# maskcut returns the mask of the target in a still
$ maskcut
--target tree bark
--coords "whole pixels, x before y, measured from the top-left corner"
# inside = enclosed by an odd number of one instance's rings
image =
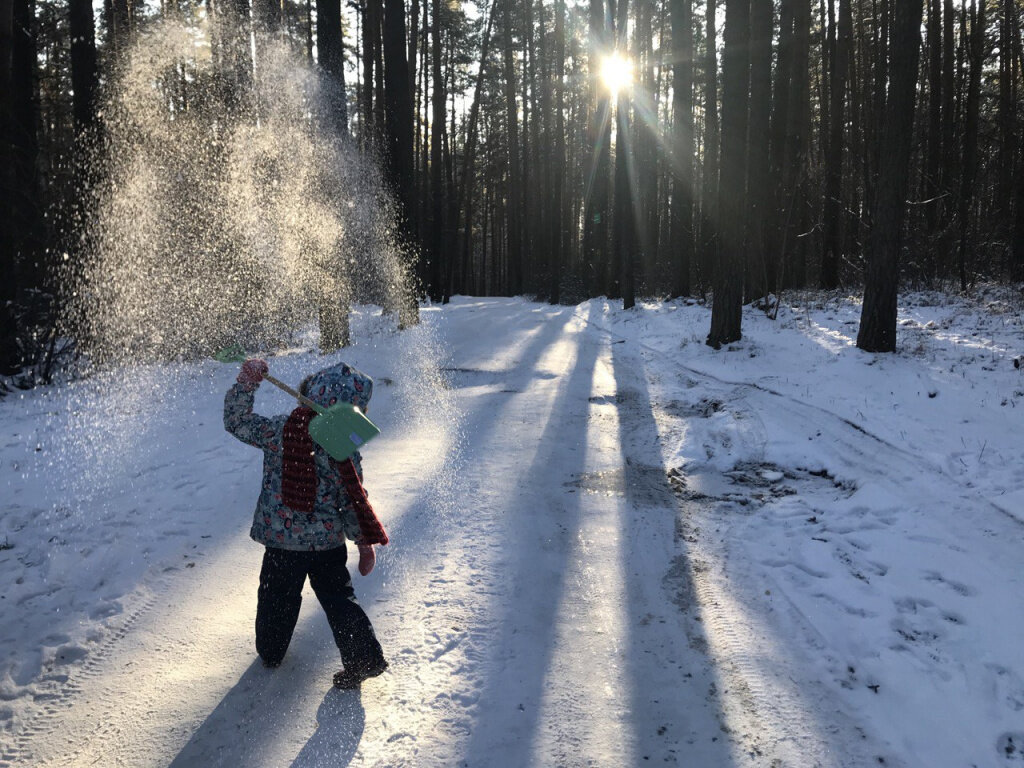
[[[488,16],[482,40],[480,62],[475,81],[473,98],[466,129],[466,145],[463,158],[463,168],[458,189],[458,203],[457,210],[461,225],[456,222],[456,231],[461,233],[459,246],[457,252],[461,254],[465,264],[469,263],[472,250],[473,200],[472,196],[475,185],[475,163],[479,132],[478,128],[483,84],[489,55],[494,13],[493,7]]]
[[[504,22],[503,26],[504,42],[503,59],[504,67],[506,114],[508,140],[509,186],[507,198],[508,288],[512,295],[517,295],[523,291],[522,266],[522,250],[520,212],[520,201],[522,197],[521,180],[518,107],[516,97],[516,80],[512,28],[512,11],[515,4],[514,0],[504,0]]]
[[[90,131],[95,127],[97,118],[98,73],[92,5],[88,0],[70,0],[68,5],[70,21],[69,33],[71,38],[71,75],[73,94],[73,111],[76,128],[79,134]]]
[[[852,34],[852,14],[849,0],[840,0],[838,24],[833,61],[831,68],[830,101],[830,132],[827,145],[825,198],[824,203],[824,246],[820,279],[820,286],[828,291],[839,287],[839,266],[841,254],[842,210],[842,190],[845,120],[845,102],[849,60],[850,41]]]
[[[611,105],[609,96],[599,79],[602,59],[607,53],[607,30],[604,0],[590,0],[588,66],[590,75],[591,105],[587,144],[588,152],[584,194],[584,249],[585,271],[584,278],[587,295],[597,295],[605,290],[609,263],[608,240],[611,123]]]
[[[566,163],[566,147],[564,115],[565,111],[564,95],[565,75],[565,0],[555,0],[555,48],[554,55],[555,123],[554,128],[555,134],[553,168],[552,211],[550,253],[551,274],[549,300],[551,304],[558,304],[561,299],[561,291],[562,265],[564,257],[564,183]]]
[[[340,0],[316,0],[317,16],[317,49],[327,113],[326,120],[332,131],[341,136],[348,136],[347,104],[344,75],[344,58],[341,21],[341,7]]]
[[[672,297],[687,296],[691,293],[690,273],[695,254],[695,244],[693,228],[694,176],[694,113],[693,90],[694,85],[692,0],[671,0],[671,23],[673,47],[673,146],[671,212],[671,230],[670,241],[675,252]]]
[[[443,149],[445,137],[445,109],[446,93],[444,80],[442,76],[442,54],[440,27],[440,0],[433,0],[432,19],[432,106],[430,168],[431,188],[431,211],[429,248],[428,291],[434,301],[442,301],[444,291],[442,258],[444,251],[445,211],[445,187],[443,175]]]
[[[722,151],[718,209],[721,220],[718,268],[715,272],[714,291],[710,331],[706,343],[716,349],[741,338],[742,301],[743,297],[744,227],[747,211],[745,188],[746,174],[746,146],[748,122],[750,61],[749,56],[750,0],[726,0],[726,9],[722,71]]]
[[[986,0],[980,0],[976,7],[975,0],[971,0],[970,13],[972,20],[970,36],[967,49],[970,71],[966,101],[961,175],[958,212],[959,242],[957,253],[957,261],[961,290],[966,292],[968,285],[967,262],[968,237],[971,230],[972,215],[971,210],[974,197],[977,167],[981,76],[984,63]]]
[[[717,207],[719,184],[719,167],[720,145],[718,110],[718,84],[716,38],[716,26],[717,0],[706,0],[706,11],[704,107],[704,155],[701,198],[700,275],[701,290],[705,292],[712,282],[717,251],[719,217]]]
[[[800,236],[808,231],[809,214],[808,210],[810,145],[810,68],[811,0],[794,0],[792,66],[786,132],[789,205],[785,238],[785,269],[782,284],[802,289],[806,284],[807,238]]]
[[[14,166],[16,155],[14,149],[13,94],[12,70],[14,41],[13,34],[14,0],[0,0],[0,275],[4,275],[0,282],[0,374],[10,374],[17,371],[18,363],[17,337],[19,332],[12,306],[17,293],[18,273],[16,238],[19,224],[14,213],[16,192]]]
[[[382,41],[385,64],[385,124],[387,168],[391,187],[400,205],[400,228],[407,243],[413,240],[415,211],[412,195],[414,187],[413,152],[413,118],[411,85],[406,57],[406,41],[405,8],[402,0],[385,0]]]
[[[907,174],[912,142],[923,2],[900,2],[896,4],[890,47],[891,77],[884,113],[879,173],[872,213],[872,225],[868,242],[865,293],[857,342],[858,347],[869,352],[893,352],[896,347],[897,302],[901,237],[908,183]]]
[[[774,202],[772,209],[774,214],[768,223],[766,263],[765,267],[767,287],[769,291],[781,289],[779,271],[788,245],[786,240],[788,224],[791,214],[793,196],[791,167],[795,164],[793,158],[789,156],[789,143],[787,139],[787,129],[790,119],[793,67],[794,29],[794,5],[796,0],[780,0],[778,63],[776,67],[771,120],[770,163]]]
[[[749,163],[748,176],[749,212],[745,285],[745,297],[748,302],[766,295],[770,289],[767,283],[767,228],[772,199],[770,180],[770,132],[773,7],[772,0],[752,0],[750,16],[751,37],[750,48],[750,115],[748,153]]]

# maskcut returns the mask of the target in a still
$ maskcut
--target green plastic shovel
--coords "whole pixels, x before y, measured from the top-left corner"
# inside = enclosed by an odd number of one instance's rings
[[[302,404],[314,410],[317,414],[309,423],[309,433],[312,439],[323,448],[335,460],[344,461],[371,439],[379,434],[380,430],[368,419],[358,407],[350,403],[338,403],[328,408],[322,407],[286,384],[266,373],[263,378],[297,399]],[[241,346],[233,345],[216,354],[214,358],[223,363],[243,362],[248,358]]]

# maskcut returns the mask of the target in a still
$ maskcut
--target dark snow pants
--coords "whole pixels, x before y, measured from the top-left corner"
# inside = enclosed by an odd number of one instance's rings
[[[347,548],[343,547],[321,551],[297,551],[266,547],[260,577],[256,623],[256,648],[262,659],[271,666],[279,664],[287,651],[300,611],[303,586],[308,575],[312,589],[325,612],[345,669],[352,670],[379,666],[383,659],[383,653],[368,617],[355,599],[350,576],[346,566]]]

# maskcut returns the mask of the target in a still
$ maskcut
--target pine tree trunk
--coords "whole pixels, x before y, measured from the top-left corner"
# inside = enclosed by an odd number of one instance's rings
[[[516,80],[512,31],[512,11],[515,4],[514,0],[504,0],[504,49],[503,54],[505,87],[506,116],[508,137],[509,186],[507,199],[508,289],[512,295],[519,295],[523,290],[522,267],[522,248],[520,214],[520,202],[522,198],[521,181],[518,107],[516,97]]]
[[[360,144],[364,150],[377,147],[378,127],[374,125],[374,46],[373,42],[376,26],[374,15],[375,9],[373,0],[363,0],[362,7],[362,85],[360,95]]]
[[[765,262],[766,279],[768,292],[781,289],[781,278],[779,273],[788,245],[786,240],[788,224],[792,217],[793,190],[791,184],[793,160],[789,155],[789,143],[787,139],[787,128],[790,118],[793,66],[794,30],[794,0],[781,0],[780,7],[778,62],[776,67],[771,120],[770,163],[774,203],[772,207],[773,214],[767,224],[767,250]]]
[[[619,92],[616,109],[616,147],[613,232],[613,248],[620,273],[617,280],[613,278],[609,298],[616,298],[618,293],[623,298],[623,309],[631,309],[635,304],[636,221],[629,168],[635,161],[634,137],[631,124],[628,89],[622,88]]]
[[[92,4],[87,0],[69,0],[68,8],[70,17],[69,33],[71,38],[71,75],[73,94],[73,111],[76,129],[79,134],[90,131],[96,126],[97,112],[98,70]]]
[[[824,206],[824,247],[820,280],[821,287],[827,290],[839,287],[839,264],[841,256],[842,224],[842,190],[846,87],[848,73],[850,40],[852,35],[852,19],[850,0],[839,0],[838,28],[831,70],[830,99],[830,133],[827,145],[826,168],[826,182]]]
[[[19,224],[14,214],[16,193],[14,167],[14,134],[12,65],[14,41],[13,34],[14,0],[0,0],[0,275],[4,276],[0,283],[0,376],[17,372],[19,362],[17,346],[18,329],[12,307],[18,288],[18,265],[16,255],[16,240]]]
[[[474,93],[466,130],[466,145],[464,153],[462,174],[458,190],[458,203],[457,210],[461,223],[456,222],[456,231],[461,233],[459,246],[457,252],[462,254],[464,263],[469,264],[472,252],[473,198],[475,187],[475,163],[479,132],[478,128],[483,84],[488,60],[494,16],[493,7],[488,17],[482,40],[480,62],[474,88]]]
[[[130,44],[134,29],[134,6],[131,0],[111,0],[111,10],[110,17],[111,23],[109,43],[115,54],[122,54]]]
[[[799,288],[806,286],[806,268],[807,238],[800,235],[808,231],[810,126],[810,66],[809,62],[811,19],[811,0],[795,0],[794,5],[792,69],[786,130],[789,203],[785,241],[783,285]]]
[[[38,95],[39,75],[39,59],[37,41],[36,0],[13,0],[14,32],[11,55],[10,119],[8,136],[12,153],[10,170],[13,174],[10,215],[14,228],[13,235],[17,272],[10,274],[15,297],[22,288],[48,285],[52,278],[48,273],[49,263],[45,256],[44,209],[40,164],[40,100]],[[98,127],[90,138],[98,139]]]
[[[543,3],[539,3],[537,10],[537,65],[534,69],[535,132],[539,138],[534,154],[536,162],[539,166],[537,170],[538,179],[537,190],[539,194],[534,195],[535,216],[539,224],[534,263],[534,277],[538,302],[550,298],[547,294],[550,285],[553,226],[555,202],[553,198],[554,181],[553,177],[554,137],[552,107],[554,101],[549,33],[546,22]],[[539,108],[535,105],[539,89]]]
[[[443,149],[445,134],[445,108],[446,94],[442,71],[442,55],[440,27],[440,0],[433,0],[432,25],[432,105],[430,171],[431,185],[431,215],[429,257],[430,261],[428,290],[432,299],[439,302],[443,297],[443,272],[442,258],[444,249],[443,242],[445,226],[445,187],[443,177]]]
[[[723,225],[719,231],[720,242],[718,267],[715,272],[711,327],[706,343],[716,349],[741,338],[742,301],[743,297],[744,229],[741,223],[746,219],[747,211],[745,188],[746,174],[746,148],[748,121],[750,60],[749,56],[750,0],[726,0],[726,8],[722,70],[722,145],[718,211]]]
[[[671,23],[673,47],[673,151],[670,243],[674,251],[674,280],[671,295],[675,297],[691,295],[690,273],[695,254],[695,243],[693,227],[694,177],[694,105],[693,98],[694,78],[693,55],[693,0],[671,0]]]
[[[608,277],[608,241],[611,122],[611,105],[609,96],[599,79],[602,57],[606,55],[607,37],[605,6],[603,0],[590,0],[590,48],[588,54],[592,110],[588,127],[588,152],[584,194],[584,235],[585,287],[588,296],[597,295],[605,290]]]
[[[958,211],[959,241],[957,261],[961,290],[966,292],[968,285],[967,262],[968,237],[971,230],[972,215],[971,211],[974,197],[977,166],[981,76],[984,61],[986,0],[981,0],[975,7],[975,0],[971,0],[970,12],[972,20],[970,38],[967,48],[970,72],[965,109],[963,152]]]
[[[701,198],[700,283],[702,292],[706,291],[712,282],[717,254],[718,223],[719,219],[717,208],[719,184],[719,168],[720,142],[718,112],[718,84],[716,40],[716,26],[717,0],[706,0],[705,70],[704,97],[704,155]]]
[[[555,49],[554,54],[555,70],[554,74],[555,102],[555,138],[553,166],[552,214],[550,255],[551,273],[549,299],[551,304],[558,304],[561,300],[561,284],[565,246],[564,210],[565,206],[564,184],[566,167],[566,147],[564,115],[565,111],[564,89],[565,81],[565,0],[555,0]]]
[[[999,139],[997,162],[997,181],[994,203],[995,228],[1000,235],[1009,231],[1009,216],[1013,190],[1013,178],[1016,149],[1015,135],[1016,107],[1014,96],[1013,47],[1013,18],[1016,13],[1015,0],[1003,0],[999,31],[999,91],[997,120]]]
[[[419,0],[410,0],[409,5],[408,46],[407,60],[408,66],[408,79],[411,91],[416,80],[417,69],[416,65],[418,52],[419,30]]]
[[[1024,281],[1024,173],[1018,173],[1015,182],[1015,212],[1014,225],[1011,248],[1011,276],[1016,282]]]
[[[907,174],[912,142],[923,2],[898,2],[896,6],[890,47],[891,75],[884,115],[879,172],[872,213],[872,225],[866,250],[867,264],[864,299],[857,343],[858,348],[871,352],[895,352],[900,246],[908,183]]]
[[[389,181],[400,206],[400,229],[407,243],[414,241],[416,232],[414,199],[413,126],[412,95],[406,51],[405,5],[401,0],[385,0],[382,36],[382,50],[385,63],[385,116],[386,156]]]
[[[347,106],[343,60],[344,56],[341,32],[341,0],[316,0],[317,16],[317,47],[322,87],[326,108],[326,122],[337,136],[348,136]]]
[[[767,273],[767,229],[771,207],[770,158],[771,63],[772,59],[773,3],[769,0],[752,0],[750,16],[751,33],[750,52],[750,114],[748,155],[749,159],[748,179],[749,201],[748,240],[745,279],[745,293],[747,302],[768,294]]]

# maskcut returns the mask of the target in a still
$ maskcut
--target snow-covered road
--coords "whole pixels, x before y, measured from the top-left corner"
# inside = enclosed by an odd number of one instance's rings
[[[40,588],[2,603],[5,622],[22,620],[40,654],[36,667],[3,659],[1,766],[560,766],[672,764],[696,766],[817,766],[1001,764],[1015,755],[1014,712],[1024,712],[1024,663],[1018,645],[988,636],[998,623],[984,613],[993,604],[1021,607],[1020,523],[974,495],[943,462],[899,447],[886,434],[771,381],[705,370],[664,343],[667,337],[629,325],[643,315],[613,316],[601,302],[558,308],[504,299],[461,299],[443,310],[425,310],[425,330],[358,343],[345,357],[379,380],[371,414],[384,432],[363,454],[370,496],[392,539],[369,578],[356,577],[356,589],[392,662],[388,673],[351,693],[329,687],[338,660],[326,622],[309,588],[295,638],[281,669],[263,670],[251,647],[260,549],[245,536],[258,482],[258,454],[219,432],[220,395],[234,374],[212,366],[173,374],[191,385],[153,414],[151,431],[131,437],[132,457],[122,469],[103,471],[102,531],[81,521],[91,510],[85,504],[48,523],[70,545],[0,550],[0,565]],[[49,434],[4,403],[5,437],[35,431],[43,445],[8,481],[13,511],[6,530],[31,530],[32,514],[59,501],[61,490],[41,492],[38,479]],[[322,363],[309,353],[296,352],[270,360],[290,380]],[[270,413],[289,407],[281,394],[261,390],[256,409]],[[60,434],[60,393],[32,406],[54,414],[48,428]],[[960,705],[933,702],[960,686],[975,687]],[[934,725],[960,718],[964,728],[935,734]],[[3,458],[7,466],[25,440],[9,440]],[[947,503],[950,519],[933,520],[936,499]],[[964,740],[981,721],[992,731]]]

